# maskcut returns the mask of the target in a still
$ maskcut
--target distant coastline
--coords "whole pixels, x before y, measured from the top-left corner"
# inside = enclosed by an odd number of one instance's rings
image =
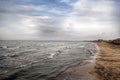
[[[118,39],[107,40],[101,39],[90,41],[91,42],[105,42],[117,45],[120,45],[120,38],[116,38]]]

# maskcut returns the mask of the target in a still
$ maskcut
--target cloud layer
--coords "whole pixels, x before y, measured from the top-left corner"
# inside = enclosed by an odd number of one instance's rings
[[[53,2],[49,2],[49,0],[39,0],[27,0],[23,1],[13,0],[8,1],[6,0],[0,0],[0,39],[25,39],[30,40],[28,39],[37,40],[81,40],[96,39],[101,38],[108,39],[120,37],[120,13],[119,9],[120,5],[120,1],[118,0],[53,0]]]

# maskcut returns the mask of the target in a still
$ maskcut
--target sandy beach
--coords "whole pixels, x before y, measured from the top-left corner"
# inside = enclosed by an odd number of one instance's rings
[[[115,45],[110,43],[104,42],[97,42],[98,46],[100,47],[101,51],[99,55],[99,56],[96,61],[96,65],[94,69],[93,74],[95,76],[95,80],[120,80],[120,45]]]

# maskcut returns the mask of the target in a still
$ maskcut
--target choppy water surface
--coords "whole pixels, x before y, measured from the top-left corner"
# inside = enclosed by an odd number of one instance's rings
[[[54,77],[56,76],[68,67],[70,67],[70,66],[81,62],[82,60],[87,59],[89,58],[92,53],[93,52],[98,49],[94,43],[82,42],[54,42],[28,41],[0,41],[0,80],[46,80],[50,78],[50,77]]]

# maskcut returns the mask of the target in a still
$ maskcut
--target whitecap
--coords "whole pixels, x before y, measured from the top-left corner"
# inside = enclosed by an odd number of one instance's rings
[[[50,58],[54,58],[52,57],[56,54],[54,53],[49,53],[51,54],[47,57]]]

